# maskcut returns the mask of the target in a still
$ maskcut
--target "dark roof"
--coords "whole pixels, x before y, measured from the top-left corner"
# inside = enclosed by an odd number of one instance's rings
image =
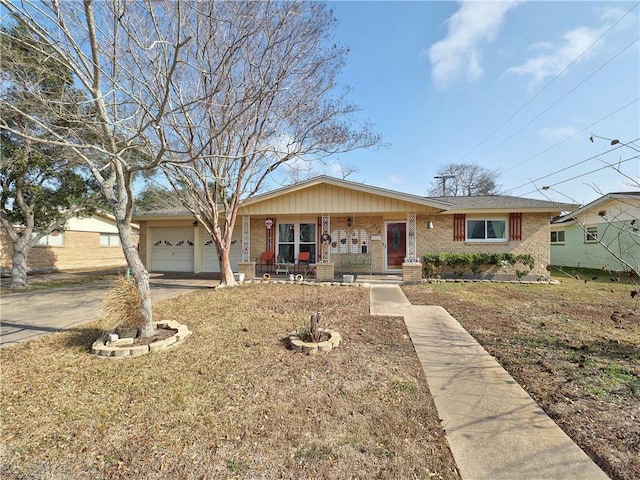
[[[435,200],[448,203],[452,205],[452,210],[494,209],[546,209],[558,211],[567,209],[567,205],[545,200],[532,199],[520,197],[503,195],[482,195],[480,196],[460,196],[438,197],[430,197]]]
[[[165,216],[178,217],[193,217],[193,214],[185,208],[181,206],[174,207],[170,207],[165,209],[148,211],[136,212],[134,213],[133,217],[137,219],[148,217],[161,217]]]

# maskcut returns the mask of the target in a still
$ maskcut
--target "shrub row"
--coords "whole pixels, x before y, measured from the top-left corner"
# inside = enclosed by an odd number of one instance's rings
[[[482,274],[482,265],[498,266],[507,269],[519,265],[523,265],[523,269],[516,268],[514,272],[519,279],[528,274],[535,267],[535,258],[530,254],[498,253],[477,253],[471,254],[449,253],[435,253],[424,255],[423,260],[425,277],[429,278],[441,273],[444,267],[449,267],[453,272],[454,276],[462,278],[469,270],[476,275]]]

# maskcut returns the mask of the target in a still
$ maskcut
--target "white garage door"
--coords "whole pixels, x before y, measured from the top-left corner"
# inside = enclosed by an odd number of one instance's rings
[[[194,252],[194,237],[192,228],[163,228],[151,228],[152,242],[152,271],[178,272],[193,272]]]
[[[203,236],[203,259],[202,272],[220,272],[220,267],[215,246],[213,242],[206,231]],[[236,227],[232,236],[232,244],[230,252],[230,259],[232,270],[236,273],[238,270],[238,262],[241,261],[242,256],[241,237],[241,233],[240,229]]]

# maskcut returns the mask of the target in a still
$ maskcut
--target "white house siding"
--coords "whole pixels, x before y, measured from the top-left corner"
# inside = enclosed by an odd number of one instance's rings
[[[176,272],[193,272],[194,268],[194,235],[193,228],[185,227],[157,227],[151,229],[151,271]]]
[[[202,252],[202,272],[215,273],[220,272],[220,267],[215,246],[211,238],[206,231],[203,230],[201,234]],[[234,272],[238,272],[238,262],[240,262],[242,258],[242,239],[241,228],[236,224],[232,237],[232,242],[236,242],[231,245],[230,256],[231,267]]]

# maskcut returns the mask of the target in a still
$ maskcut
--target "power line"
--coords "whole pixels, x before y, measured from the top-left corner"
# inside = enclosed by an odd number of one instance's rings
[[[614,148],[597,154],[562,168],[562,169],[553,172],[538,178],[534,180],[529,181],[519,186],[510,190],[517,190],[530,184],[544,179],[562,172],[579,165],[587,162],[594,159],[598,159],[599,156],[607,154],[625,146],[625,144],[617,144]],[[632,144],[639,140],[640,138],[627,142]]]
[[[552,79],[547,83],[536,93],[505,120],[479,143],[459,159],[462,161],[493,136],[536,98],[547,88],[561,76],[593,47],[628,15],[636,8],[640,5],[640,2],[638,2],[615,22],[591,44],[584,50],[566,66]]]
[[[529,126],[561,101],[563,100],[596,74],[628,49],[640,39],[640,37],[637,37],[630,43],[594,71],[571,89],[550,105],[544,110],[507,138],[484,155],[476,160],[478,162],[491,154]]]
[[[591,174],[608,168],[614,168],[614,165],[620,165],[629,161],[640,158],[640,155],[636,155],[619,161],[614,164],[606,164],[602,167],[575,176],[549,185],[546,185],[542,188],[547,189],[556,186],[560,184],[568,182]],[[524,196],[540,191],[537,188],[529,192],[522,194]],[[530,182],[534,183],[535,181]]]
[[[632,105],[640,100],[640,97],[637,98],[606,116],[589,125],[581,130],[568,137],[553,145],[531,156],[519,163],[511,166],[503,172],[507,172],[526,163],[535,158],[555,148],[573,138],[590,129],[596,125],[609,118]]]

